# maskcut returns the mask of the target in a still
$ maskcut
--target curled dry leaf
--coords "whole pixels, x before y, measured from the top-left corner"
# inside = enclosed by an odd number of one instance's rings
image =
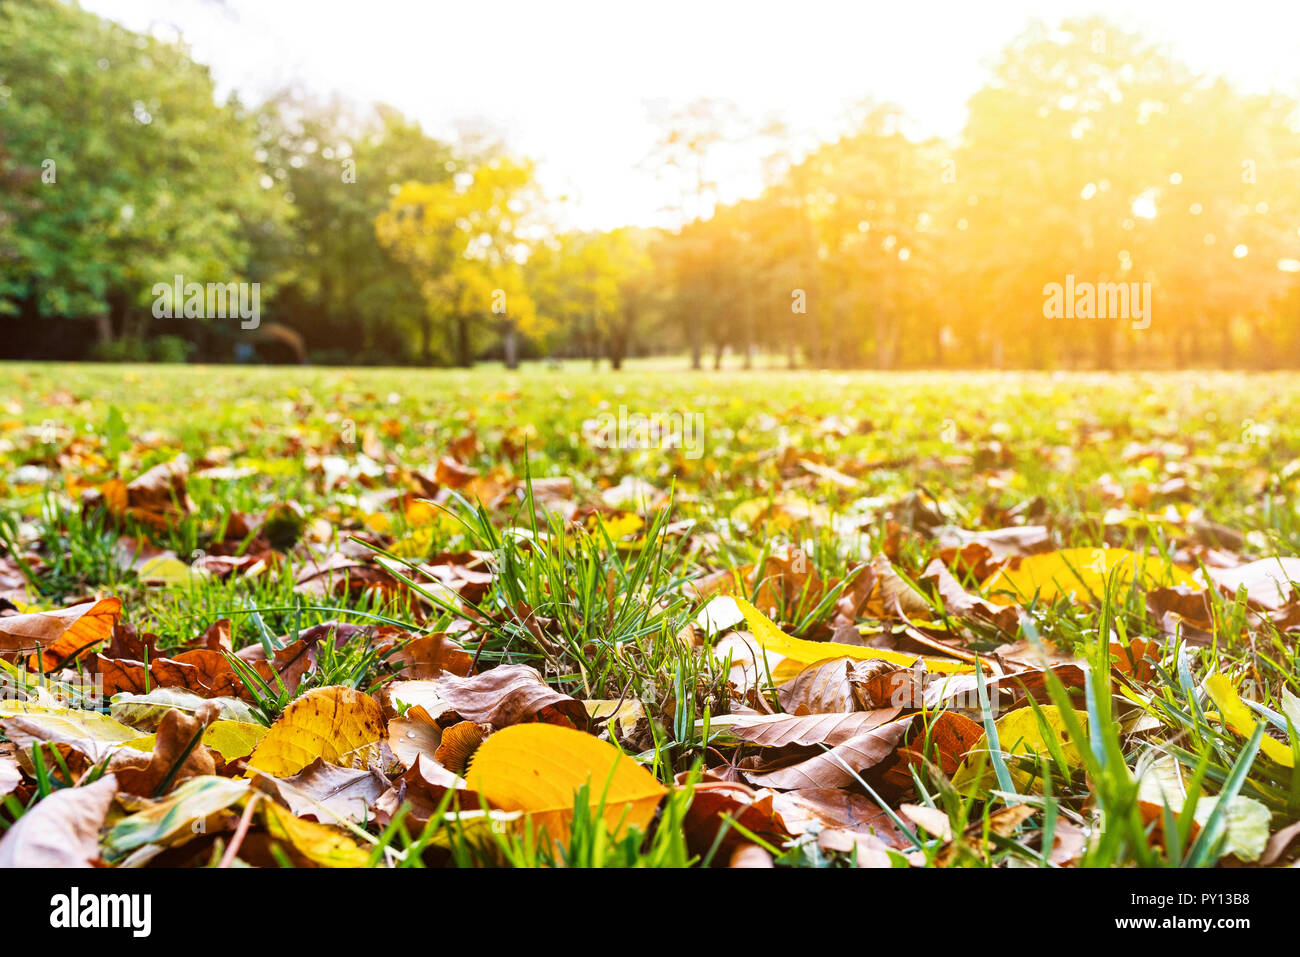
[[[1014,634],[1018,628],[1020,612],[1015,606],[998,605],[967,592],[940,559],[934,559],[926,568],[920,580],[922,585],[927,585],[933,588],[948,614],[957,619],[988,622],[1007,634]]]
[[[456,774],[464,773],[473,755],[491,729],[470,721],[462,721],[445,729],[434,756],[437,762]]]
[[[551,688],[533,667],[521,665],[502,665],[481,674],[466,678],[447,676],[435,682],[437,696],[464,720],[500,728],[531,720],[583,729],[588,726],[588,715],[582,703]]]
[[[259,774],[256,783],[279,798],[296,816],[332,824],[340,818],[362,824],[371,816],[369,809],[389,787],[389,782],[383,775],[372,769],[342,768],[318,758],[298,773],[288,778],[278,778]]]
[[[850,667],[849,680],[857,707],[863,710],[870,710],[892,707],[916,707],[922,698],[922,683],[924,672],[914,668],[904,668],[882,661],[857,661]]]
[[[49,671],[71,661],[87,649],[110,638],[122,608],[121,601],[115,597],[107,597],[94,601],[81,603],[68,608],[34,612],[0,617],[0,651],[11,652],[41,649],[40,669]]]
[[[743,783],[717,780],[711,777],[693,784],[691,801],[682,825],[690,852],[701,855],[707,854],[722,837],[714,861],[725,860],[730,851],[748,840],[740,830],[731,826],[723,833],[727,817],[736,822],[748,832],[778,845],[793,834],[785,829],[776,817],[773,807],[773,791],[760,795]],[[679,785],[688,774],[684,771],[678,778]]]
[[[850,712],[857,708],[850,676],[854,659],[843,657],[816,663],[805,668],[794,677],[777,687],[778,700],[784,710],[793,715]]]
[[[787,767],[747,772],[743,775],[751,784],[783,790],[802,788],[846,787],[853,783],[862,772],[877,765],[892,755],[911,721],[909,717],[890,722],[855,736],[834,747]]]
[[[162,719],[170,710],[175,709],[194,714],[208,702],[219,708],[218,721],[250,723],[256,720],[252,706],[238,699],[227,697],[206,698],[183,689],[165,688],[154,688],[146,696],[126,693],[114,697],[110,704],[110,714],[114,719],[143,731],[155,731]]]
[[[191,778],[159,800],[142,802],[143,808],[119,820],[110,828],[103,841],[104,855],[107,860],[119,860],[134,850],[147,844],[183,843],[202,833],[212,833],[220,828],[214,818],[249,794],[249,784],[243,780],[209,776]]]
[[[443,729],[430,717],[424,706],[416,705],[408,710],[405,717],[389,719],[388,734],[389,746],[400,762],[407,768],[413,767],[417,758],[422,755],[432,761],[442,741]]]
[[[204,730],[220,712],[219,706],[205,706],[193,715],[177,710],[170,710],[160,724],[148,761],[141,767],[115,767],[121,790],[145,796],[153,796],[163,784],[175,784],[196,776],[215,774],[215,762],[207,747],[201,743]]]
[[[727,719],[718,719],[720,730],[743,741],[764,747],[815,746],[822,744],[834,747],[898,718],[899,708],[886,708],[878,710],[796,716],[788,715],[740,715],[728,724],[721,724]]]
[[[102,678],[105,695],[125,693],[141,695],[154,688],[171,688],[188,690],[204,698],[221,697],[249,697],[242,682],[223,653],[207,649],[191,649],[170,657],[153,658],[147,667],[141,660],[108,658],[102,654],[95,657],[94,666]]]
[[[11,826],[0,841],[0,868],[27,867],[79,868],[90,867],[99,856],[99,833],[117,790],[117,783],[113,774],[106,774],[94,783],[84,786],[58,789],[39,801]]]
[[[459,791],[447,809],[453,811],[460,807],[475,808],[479,807],[479,796],[466,789],[466,782],[428,757],[420,754],[406,771],[374,803],[375,818],[380,825],[387,826],[402,804],[406,804],[409,808],[407,820],[422,828],[433,815],[449,790]]]

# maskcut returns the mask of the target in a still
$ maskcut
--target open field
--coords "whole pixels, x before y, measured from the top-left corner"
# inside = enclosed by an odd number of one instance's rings
[[[1300,608],[1289,583],[1300,548],[1300,381],[1294,375],[700,372],[659,361],[613,373],[576,365],[518,371],[0,364],[0,592],[22,613],[92,602],[75,627],[44,632],[44,658],[8,655],[10,681],[101,675],[122,733],[109,746],[95,728],[55,732],[20,694],[5,702],[7,820],[22,819],[85,774],[146,781],[105,811],[99,857],[174,863],[661,864],[752,862],[808,866],[1072,865],[1277,863],[1291,856],[1283,830],[1300,818],[1296,637]],[[267,747],[292,732],[298,700],[329,703],[335,736],[296,756]],[[513,779],[540,755],[574,778],[561,809]],[[205,826],[178,835],[144,828],[145,799]],[[327,773],[359,800],[321,810]],[[10,652],[22,646],[11,608],[0,629]],[[222,723],[247,736],[247,746],[208,736]],[[165,687],[181,713],[158,722]]]

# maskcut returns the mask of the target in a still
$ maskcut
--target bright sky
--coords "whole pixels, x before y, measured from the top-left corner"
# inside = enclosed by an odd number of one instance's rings
[[[541,183],[551,197],[567,196],[562,221],[581,228],[659,223],[678,192],[641,165],[657,138],[649,104],[680,105],[702,96],[729,98],[748,116],[781,116],[807,143],[838,130],[849,107],[869,96],[900,105],[921,133],[951,136],[962,127],[966,100],[982,85],[997,53],[1035,17],[1053,23],[1065,16],[1098,12],[1163,43],[1192,68],[1226,76],[1243,89],[1300,91],[1300,2],[1236,0],[1228,4],[1125,0],[956,0],[941,2],[654,0],[521,0],[454,2],[427,0],[83,0],[84,6],[139,30],[178,28],[199,60],[210,65],[223,91],[234,87],[249,102],[292,80],[323,94],[336,90],[358,102],[386,101],[419,120],[432,135],[452,137],[458,123],[487,121],[516,152],[538,160]],[[759,147],[736,152],[722,178],[724,201],[756,192],[761,182]]]

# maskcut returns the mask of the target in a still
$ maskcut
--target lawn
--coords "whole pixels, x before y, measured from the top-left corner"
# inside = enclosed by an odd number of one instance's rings
[[[6,826],[39,828],[43,808],[74,800],[104,820],[88,856],[110,864],[488,865],[1099,866],[1286,862],[1300,806],[1295,566],[1300,537],[1293,490],[1300,471],[1300,379],[1210,372],[1136,374],[696,372],[662,359],[614,372],[579,365],[443,370],[0,364],[0,630],[9,690],[2,707]]]

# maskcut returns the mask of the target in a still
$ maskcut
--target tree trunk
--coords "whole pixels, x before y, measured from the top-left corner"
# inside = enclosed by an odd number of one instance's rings
[[[423,320],[421,328],[421,351],[422,361],[427,365],[432,362],[432,347],[433,325],[433,318],[426,313]]]
[[[505,322],[504,339],[504,355],[505,367],[510,370],[515,370],[519,367],[516,323],[508,318]]]
[[[462,316],[455,319],[455,358],[458,365],[465,368],[470,368],[473,364],[470,342],[470,318]]]

